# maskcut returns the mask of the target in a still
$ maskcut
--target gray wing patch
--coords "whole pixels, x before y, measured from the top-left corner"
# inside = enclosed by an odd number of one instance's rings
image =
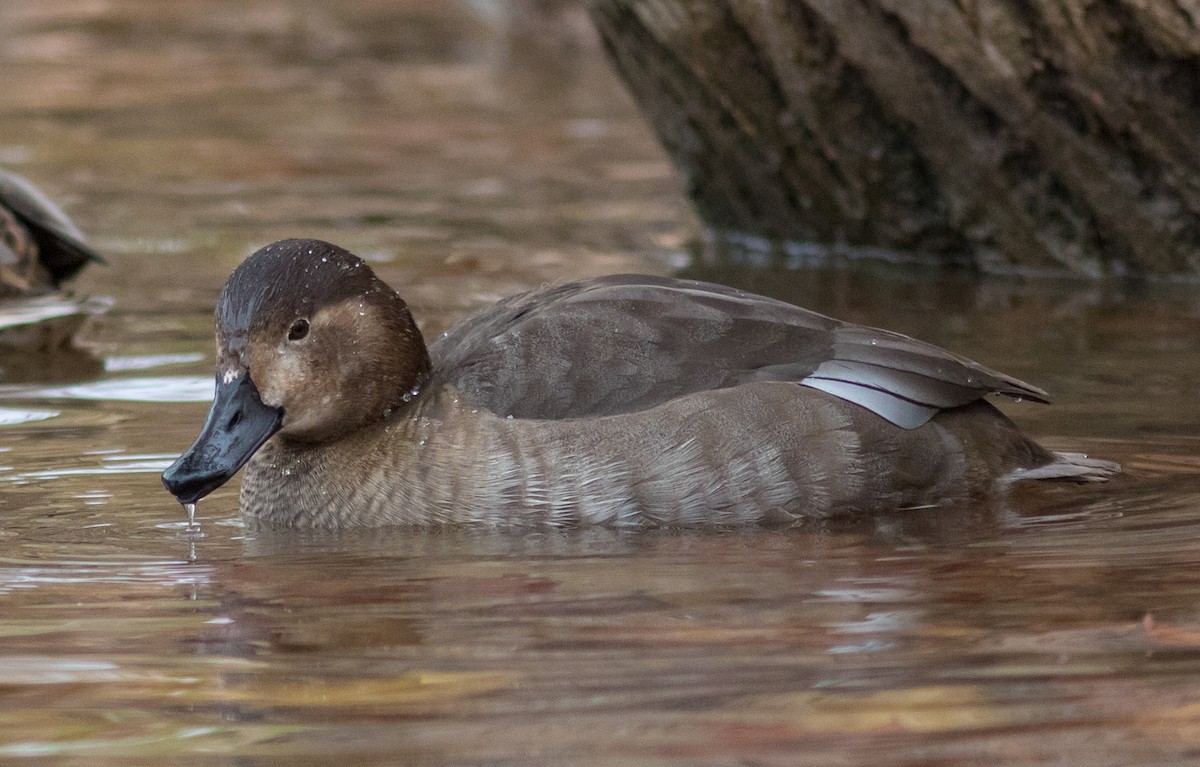
[[[837,329],[831,361],[856,362],[913,374],[978,393],[976,397],[988,393],[997,393],[1047,403],[1050,397],[1044,390],[922,341],[888,331],[859,326],[843,325]],[[955,405],[967,404],[968,400]]]
[[[892,423],[905,429],[915,429],[929,421],[940,409],[936,407],[911,401],[890,392],[864,385],[841,380],[811,377],[801,381],[802,385],[823,391],[839,398],[859,405],[877,414]]]
[[[1048,395],[1042,390],[941,349],[907,337],[866,328],[844,326],[838,330],[832,358],[824,361],[799,382],[861,405],[902,428],[911,429],[921,426],[941,410],[966,405],[993,392],[1046,403]]]
[[[969,386],[943,380],[925,373],[917,373],[883,365],[834,359],[821,363],[809,377],[839,380],[888,391],[910,400],[943,409],[965,405],[990,391],[990,387],[979,385]]]

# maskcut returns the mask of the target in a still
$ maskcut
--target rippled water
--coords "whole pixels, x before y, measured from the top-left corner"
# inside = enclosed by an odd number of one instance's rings
[[[894,265],[813,267],[794,254],[685,252],[692,221],[662,153],[574,16],[531,22],[518,4],[417,2],[199,3],[50,1],[0,5],[0,64],[15,86],[0,90],[0,160],[58,197],[111,261],[81,277],[78,292],[114,298],[112,310],[88,332],[90,354],[0,359],[0,759],[51,764],[239,763],[703,765],[1073,763],[1189,763],[1200,755],[1200,407],[1192,391],[1200,375],[1195,288],[977,281]],[[197,535],[157,475],[195,437],[211,393],[211,305],[228,270],[255,248],[281,236],[324,236],[366,256],[409,300],[430,333],[503,294],[555,279],[617,271],[676,272],[738,284],[846,318],[914,333],[1044,386],[1057,403],[1005,408],[1045,444],[1120,460],[1129,471],[1108,486],[1026,488],[996,508],[947,508],[783,531],[692,533],[385,531],[319,535],[246,530],[236,516],[236,482],[199,505]]]

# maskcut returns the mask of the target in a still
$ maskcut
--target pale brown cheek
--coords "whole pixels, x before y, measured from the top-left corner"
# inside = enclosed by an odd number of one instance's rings
[[[285,403],[285,399],[277,389],[269,387],[265,389],[260,389],[260,397],[263,403],[271,407],[283,408]],[[290,410],[294,407],[289,407],[285,410]]]
[[[280,375],[278,360],[273,358],[275,354],[269,355],[254,355],[249,361],[249,367],[250,375],[259,393],[260,398],[264,404],[274,407],[282,407],[287,399],[285,387],[289,381]]]

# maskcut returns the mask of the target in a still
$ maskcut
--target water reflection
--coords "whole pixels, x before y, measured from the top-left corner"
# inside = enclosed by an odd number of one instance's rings
[[[6,426],[26,423],[54,418],[58,415],[58,411],[32,410],[27,410],[15,408],[0,408],[0,426]]]
[[[31,479],[56,479],[69,476],[102,475],[133,473],[161,473],[177,456],[170,454],[153,454],[149,455],[134,455],[102,456],[97,466],[90,466],[48,469],[17,473],[9,477],[0,477],[0,481],[8,479],[19,484]],[[102,497],[94,493],[87,497]]]
[[[74,385],[57,387],[30,387],[0,386],[0,397],[38,399],[66,399],[143,402],[211,402],[215,383],[212,376],[159,376],[153,377],[109,379]]]
[[[103,362],[105,372],[123,372],[135,370],[142,370],[172,365],[200,362],[204,359],[204,354],[200,352],[190,352],[188,353],[131,355],[106,357]]]

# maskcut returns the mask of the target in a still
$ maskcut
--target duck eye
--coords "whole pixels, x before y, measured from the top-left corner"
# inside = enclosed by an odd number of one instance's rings
[[[310,325],[309,320],[301,318],[295,321],[291,326],[288,332],[287,338],[291,341],[295,341],[303,339],[308,333]]]

